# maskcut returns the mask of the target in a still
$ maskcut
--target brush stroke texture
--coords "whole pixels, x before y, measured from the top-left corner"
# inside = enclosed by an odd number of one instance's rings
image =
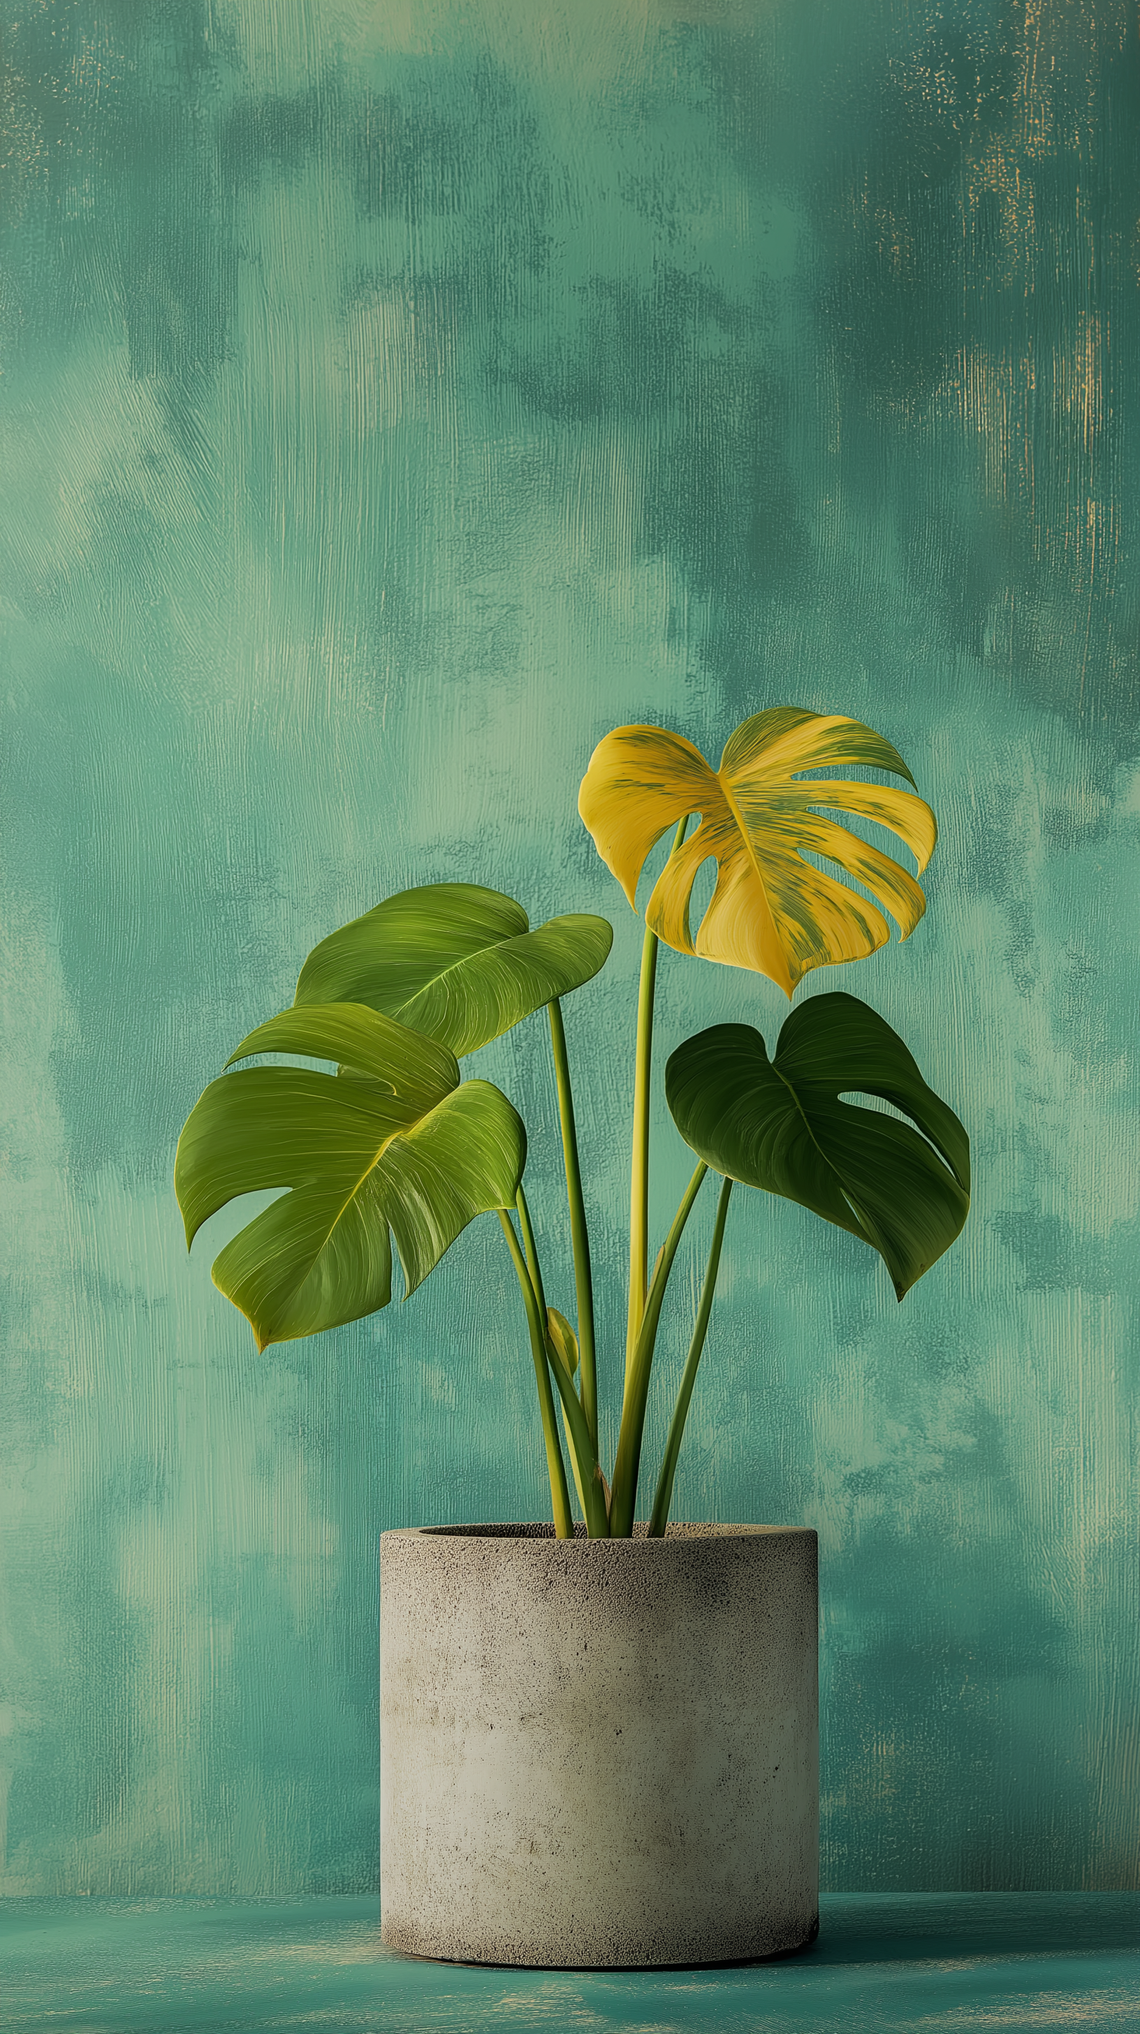
[[[0,1378],[0,1889],[15,1893],[351,1893],[376,1883],[376,1536],[387,1524],[542,1515],[543,1467],[524,1332],[497,1223],[476,1224],[406,1310],[263,1356],[208,1283],[224,1220],[187,1265],[169,1177],[178,1126],[238,1037],[290,1000],[301,959],[328,931],[410,883],[464,879],[517,894],[531,916],[600,911],[618,928],[610,967],[567,1004],[607,1353],[618,1334],[628,1038],[639,929],[574,816],[576,786],[595,743],[616,723],[661,722],[712,754],[744,714],[787,701],[870,721],[905,755],[942,828],[915,937],[832,978],[882,1011],[972,1132],[978,1195],[964,1239],[899,1309],[855,1240],[740,1192],[677,1488],[677,1515],[811,1522],[822,1534],[825,1883],[850,1889],[1134,1886],[1137,1882],[1136,1486],[1138,594],[1137,41],[1124,0],[1016,9],[1000,0],[722,0],[428,0],[12,0],[0,88],[0,630],[8,776],[2,894],[4,1355]],[[691,1031],[721,1021],[777,1028],[783,998],[749,976],[662,957],[660,1060]],[[479,1057],[527,1119],[536,1214],[556,1206],[561,1155],[538,1019]],[[662,1107],[654,1219],[661,1231],[688,1168]],[[664,1361],[679,1365],[696,1303],[697,1235]],[[568,1307],[571,1271],[550,1244],[549,1298]]]

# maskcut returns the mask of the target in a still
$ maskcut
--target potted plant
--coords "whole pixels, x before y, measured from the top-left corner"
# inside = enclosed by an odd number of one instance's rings
[[[654,993],[659,946],[766,975],[789,999],[811,969],[866,956],[890,938],[881,904],[906,938],[926,909],[916,878],[832,815],[871,820],[906,843],[921,873],[936,841],[935,818],[892,744],[852,719],[784,707],[754,714],[733,733],[715,771],[688,740],[655,726],[619,727],[596,748],[580,788],[580,815],[631,904],[652,847],[672,830],[672,849],[647,902],[635,1031],[628,1296],[620,1427],[610,1475],[600,1460],[598,1363],[588,1230],[561,1000],[605,965],[613,934],[603,918],[573,913],[533,929],[515,900],[480,886],[448,882],[400,892],[330,935],[304,961],[293,1006],[251,1031],[195,1105],[179,1141],[175,1182],[188,1237],[231,1198],[258,1189],[285,1189],[220,1252],[212,1277],[251,1322],[260,1349],[366,1317],[391,1299],[393,1236],[409,1296],[478,1213],[496,1215],[517,1277],[530,1341],[554,1522],[405,1530],[382,1535],[382,1907],[384,1940],[414,1952],[493,1962],[564,1966],[681,1965],[749,1958],[801,1948],[817,1931],[816,1616],[815,1533],[790,1526],[668,1526],[677,1460],[709,1321],[729,1206],[736,1182],[797,1201],[881,1254],[900,1299],[958,1235],[969,1207],[969,1140],[896,1033],[870,1007],[846,993],[822,993],[791,1010],[772,1053],[750,1024],[717,1024],[682,1043],[665,1066],[665,1098],[696,1166],[654,1263],[649,1259],[649,1142]],[[523,1179],[527,1133],[509,1098],[458,1062],[539,1009],[546,1012],[560,1117],[575,1286],[574,1321],[549,1303]],[[647,1519],[636,1525],[645,1417],[658,1328],[679,1241],[709,1174],[720,1182],[704,1288]],[[689,919],[694,879],[711,857],[716,883],[698,926]],[[326,1060],[335,1073],[280,1063],[237,1066],[267,1054]],[[805,858],[809,853],[856,881],[857,891]]]

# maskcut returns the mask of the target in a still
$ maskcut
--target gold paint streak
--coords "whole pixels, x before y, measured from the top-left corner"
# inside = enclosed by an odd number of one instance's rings
[[[1010,115],[999,133],[970,119],[963,132],[962,194],[963,280],[975,290],[970,323],[979,330],[978,306],[998,313],[1003,292],[1013,292],[1029,306],[1038,291],[1056,287],[1067,310],[1067,328],[1045,354],[1032,325],[1020,344],[964,344],[932,407],[976,435],[985,492],[1008,512],[1020,509],[1033,558],[1059,571],[1082,600],[1084,628],[1072,662],[1077,698],[1085,698],[1094,608],[1113,584],[1120,540],[1106,440],[1110,338],[1097,297],[1098,271],[1111,250],[1100,246],[1101,225],[1080,175],[1104,150],[1097,95],[1106,57],[1135,33],[1129,10],[1083,0],[1062,9],[1027,0],[1019,28],[1020,59]],[[1078,173],[1072,217],[1044,238],[1036,183],[1037,167],[1068,157]],[[987,204],[990,233],[996,200],[998,232],[983,261],[978,243]],[[1038,450],[1044,450],[1055,483],[1047,498],[1039,493]],[[928,97],[939,95],[939,78],[914,73]],[[984,321],[1000,331],[1000,315]]]

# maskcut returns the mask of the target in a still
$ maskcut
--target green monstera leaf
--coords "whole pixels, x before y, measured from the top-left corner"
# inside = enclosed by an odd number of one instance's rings
[[[522,907],[502,893],[470,884],[444,883],[401,891],[329,936],[311,952],[300,974],[296,1004],[352,1002],[366,1005],[464,1055],[500,1035],[546,1003],[581,986],[603,967],[612,945],[612,929],[603,918],[579,913],[558,917],[533,930]]]
[[[176,1157],[175,1184],[189,1245],[203,1222],[235,1196],[272,1187],[291,1189],[251,1221],[221,1252],[213,1267],[214,1282],[250,1320],[260,1348],[360,1319],[387,1303],[391,1295],[391,1230],[410,1294],[477,1213],[513,1206],[527,1155],[524,1127],[499,1089],[483,1081],[462,1082],[450,1050],[364,1006],[345,1003],[288,1010],[249,1033],[228,1063],[271,1051],[339,1062],[339,1075],[288,1066],[259,1066],[225,1073],[205,1090],[184,1126]]]
[[[674,1051],[666,1067],[666,1094],[673,1117],[687,1143],[713,1168],[732,1178],[798,1202],[877,1249],[885,1260],[900,1299],[958,1236],[969,1209],[970,1168],[968,1136],[954,1112],[928,1087],[905,1044],[884,1020],[858,999],[837,991],[802,1003],[784,1022],[772,1060],[758,1031],[744,1024],[715,1025]],[[911,1125],[841,1098],[850,1092],[877,1096],[910,1118]]]

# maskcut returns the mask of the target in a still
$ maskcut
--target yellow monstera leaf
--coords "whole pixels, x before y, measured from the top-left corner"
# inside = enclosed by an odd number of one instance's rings
[[[647,925],[664,943],[680,951],[761,972],[790,995],[804,974],[816,967],[865,957],[889,939],[889,925],[874,904],[804,859],[804,850],[826,859],[866,888],[896,920],[901,939],[911,932],[926,908],[918,882],[898,863],[839,824],[828,811],[861,816],[893,830],[913,852],[921,873],[936,842],[936,821],[930,808],[915,792],[835,777],[804,781],[803,772],[846,766],[872,766],[915,782],[895,748],[871,729],[849,718],[782,706],[751,716],[731,735],[715,772],[689,740],[658,727],[632,726],[616,729],[598,744],[580,788],[579,811],[603,859],[634,904],[637,880],[655,843],[685,815],[700,814],[700,825],[671,856],[651,894],[645,913]],[[690,899],[697,872],[710,856],[718,863],[715,890],[694,936],[689,926]]]

